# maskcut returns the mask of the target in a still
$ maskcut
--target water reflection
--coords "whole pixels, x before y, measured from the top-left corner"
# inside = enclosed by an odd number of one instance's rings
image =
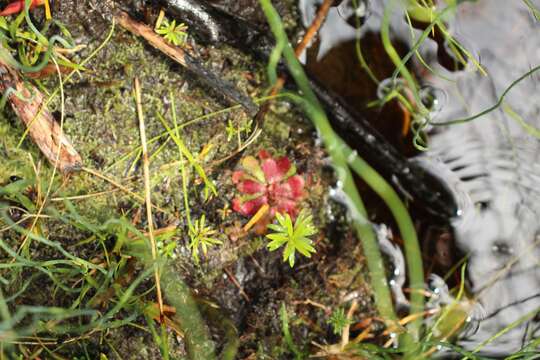
[[[470,255],[468,277],[475,297],[485,310],[485,316],[474,335],[462,339],[462,344],[472,350],[504,328],[509,328],[508,332],[483,347],[483,354],[496,355],[517,351],[528,339],[539,336],[538,323],[529,319],[516,324],[520,318],[540,309],[540,191],[540,166],[538,162],[540,144],[515,118],[515,113],[533,126],[540,127],[540,108],[537,75],[518,84],[507,96],[502,107],[468,123],[446,128],[431,139],[431,157],[444,163],[461,179],[460,188],[467,194],[472,205],[455,224],[458,246]],[[450,83],[432,75],[425,79],[453,95],[447,105],[441,110],[440,119],[449,120],[473,115],[495,104],[508,86],[533,66],[540,64],[539,40],[540,26],[522,2],[492,1],[462,4],[449,26],[457,39],[467,39],[468,46],[476,51],[488,76],[484,76],[470,64],[463,72],[444,73],[456,82]],[[445,72],[440,66],[437,71]]]
[[[320,45],[317,57],[319,59],[323,57],[334,47],[344,42],[354,39],[357,33],[356,29],[357,25],[362,25],[370,13],[369,8],[369,2],[365,0],[344,0],[339,2],[335,1],[328,13],[327,19],[319,31],[320,37]],[[320,0],[299,0],[299,8],[301,12],[303,25],[308,27],[316,16],[317,8],[324,1]],[[305,53],[303,58],[305,60]]]
[[[466,124],[433,128],[428,153],[420,156],[419,160],[434,172],[443,176],[453,188],[462,206],[462,217],[453,221],[457,245],[468,257],[468,286],[477,307],[471,305],[473,327],[461,335],[458,343],[471,351],[480,346],[482,355],[495,356],[515,352],[531,339],[540,336],[540,320],[537,315],[540,309],[540,142],[537,137],[540,133],[540,73],[526,78],[509,92],[499,108]],[[430,100],[439,122],[472,116],[495,104],[510,84],[530,69],[540,64],[540,24],[523,1],[481,0],[474,2],[462,2],[448,24],[449,32],[473,54],[488,74],[483,76],[471,62],[462,71],[450,71],[440,61],[440,48],[445,46],[428,39],[418,51],[435,72],[430,72],[416,59],[412,59],[412,68],[421,76],[426,100]],[[332,9],[321,31],[316,60],[332,56],[332,50],[365,34],[379,30],[384,2],[374,1],[368,8],[371,15],[359,31],[355,28],[349,1],[344,1]],[[411,33],[418,39],[422,31],[411,29],[400,12],[396,11],[391,22],[391,31],[395,40],[412,45]],[[315,13],[317,1],[300,0],[304,24],[309,24]],[[503,329],[507,330],[496,338],[490,339]],[[540,7],[540,1],[531,1],[535,6]]]

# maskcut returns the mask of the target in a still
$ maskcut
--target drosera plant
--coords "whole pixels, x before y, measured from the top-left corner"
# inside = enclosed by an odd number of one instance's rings
[[[176,46],[182,46],[185,42],[188,35],[187,31],[189,27],[183,23],[177,25],[176,20],[169,21],[168,19],[163,18],[162,20],[157,22],[155,30],[158,34],[162,35],[168,42]]]
[[[218,232],[211,225],[207,225],[206,220],[205,214],[202,214],[200,218],[189,224],[189,234],[190,242],[189,247],[191,250],[193,258],[196,263],[199,263],[199,247],[202,249],[203,255],[207,256],[208,248],[214,246],[223,244],[221,240],[217,239]]]
[[[183,141],[178,124],[174,97],[171,92],[170,97],[173,125],[173,129],[168,125],[166,120],[161,114],[157,113],[159,119],[178,148],[179,156],[179,163],[182,186],[182,190],[189,241],[188,247],[191,250],[194,261],[198,264],[200,260],[199,255],[199,249],[202,249],[202,253],[206,256],[208,249],[213,246],[221,245],[222,241],[218,239],[218,232],[210,225],[206,223],[206,216],[204,213],[196,220],[192,222],[189,200],[189,191],[188,187],[189,175],[185,165],[189,164],[199,175],[205,184],[203,190],[205,199],[209,198],[210,194],[216,194],[216,189],[214,184],[208,178],[203,168],[196,157],[188,148]]]
[[[312,215],[305,209],[301,209],[300,203],[305,197],[305,181],[303,176],[298,174],[295,165],[285,156],[273,158],[267,150],[261,149],[258,154],[258,158],[251,156],[247,156],[241,159],[241,169],[233,172],[232,179],[240,194],[232,202],[232,209],[245,216],[251,216],[251,220],[245,225],[244,230],[249,229],[254,223],[258,224],[258,233],[264,233],[268,230],[273,230],[265,236],[271,240],[267,246],[270,251],[274,251],[284,246],[283,255],[283,261],[288,261],[290,266],[294,266],[297,252],[309,258],[316,251],[310,238],[318,232],[317,228],[313,225]],[[271,223],[275,217],[276,223]]]
[[[304,256],[309,258],[316,250],[313,246],[313,242],[310,237],[314,235],[318,232],[317,228],[314,226],[312,216],[306,209],[303,209],[294,222],[289,214],[276,213],[277,224],[269,224],[267,227],[275,232],[266,235],[267,238],[271,240],[267,246],[270,251],[274,251],[284,246],[283,257],[283,261],[288,261],[290,266],[294,268],[296,252],[298,252]]]
[[[343,308],[339,307],[332,312],[332,313],[327,322],[327,323],[331,325],[333,330],[334,334],[339,335],[343,334],[343,329],[352,322],[348,319],[346,314]]]
[[[272,157],[268,151],[262,149],[258,154],[258,159],[253,156],[246,156],[241,161],[241,170],[233,172],[232,179],[235,184],[240,195],[233,200],[232,205],[233,210],[245,216],[254,216],[265,204],[269,221],[278,213],[287,214],[294,219],[298,213],[300,201],[305,197],[305,179],[297,173],[295,165],[285,156],[277,158]]]
[[[253,121],[252,119],[245,119],[236,125],[235,125],[231,119],[229,119],[226,127],[227,137],[227,141],[230,141],[236,138],[239,149],[242,145],[242,134],[248,135],[252,133]]]

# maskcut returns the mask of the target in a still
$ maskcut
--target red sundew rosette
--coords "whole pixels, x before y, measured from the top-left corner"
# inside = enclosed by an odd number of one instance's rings
[[[258,155],[259,159],[252,156],[248,156],[242,159],[241,163],[242,169],[234,172],[232,176],[233,182],[241,194],[233,200],[232,205],[233,210],[245,216],[250,217],[256,214],[259,209],[265,204],[269,206],[268,214],[272,219],[277,212],[283,214],[287,213],[291,218],[295,218],[298,213],[298,205],[305,195],[304,189],[305,183],[304,178],[296,173],[296,168],[287,157],[272,158],[267,151],[261,150]]]

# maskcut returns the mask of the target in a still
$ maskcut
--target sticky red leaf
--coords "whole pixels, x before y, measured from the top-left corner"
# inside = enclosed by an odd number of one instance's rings
[[[243,202],[240,198],[235,198],[232,203],[233,210],[245,216],[252,216],[258,211],[260,207],[268,202],[267,197],[265,196],[261,196],[254,199]]]
[[[237,189],[241,192],[245,194],[252,194],[261,193],[265,191],[266,191],[266,186],[255,181],[251,180],[244,180],[237,183]]]
[[[7,16],[16,14],[22,12],[24,9],[25,1],[23,0],[19,0],[13,2],[9,4],[0,12],[0,16]],[[42,5],[44,4],[44,0],[33,0],[30,5],[30,9],[34,8],[35,6]]]

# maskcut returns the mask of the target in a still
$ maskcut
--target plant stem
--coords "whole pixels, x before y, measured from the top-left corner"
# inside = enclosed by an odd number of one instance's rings
[[[139,79],[135,78],[134,84],[137,110],[142,148],[145,195],[146,211],[149,237],[151,245],[151,252],[154,269],[155,282],[160,315],[163,316],[163,300],[162,296],[159,269],[156,261],[158,257],[157,247],[154,235],[154,229],[152,209],[150,175],[148,153],[144,118],[143,113],[141,95],[141,89]]]
[[[397,51],[391,42],[389,33],[390,29],[390,20],[395,0],[389,0],[388,4],[385,5],[380,32],[383,45],[386,52],[391,60],[402,75],[413,95],[416,104],[419,108],[419,110],[425,110],[423,106],[417,90],[417,85],[412,75],[404,65]]]
[[[192,296],[190,290],[178,273],[172,264],[166,264],[163,268],[161,276],[163,281],[163,289],[169,304],[175,307],[176,312],[173,318],[180,324],[181,328],[184,332],[184,339],[190,360],[211,360],[216,358],[215,353],[214,344],[211,340],[195,300]]]
[[[276,39],[279,45],[277,50],[282,52],[291,74],[309,106],[305,106],[306,113],[310,117],[325,145],[330,156],[343,190],[346,196],[355,229],[362,244],[367,261],[371,276],[371,280],[376,306],[381,316],[387,320],[394,321],[398,318],[394,311],[381,254],[379,250],[375,235],[367,217],[367,213],[355,185],[351,172],[347,165],[347,161],[343,153],[342,143],[332,128],[324,111],[310,87],[306,76],[289,43],[279,15],[272,5],[270,0],[260,0],[261,5]],[[276,74],[269,69],[269,74]],[[277,79],[276,75],[270,78]]]
[[[411,306],[410,311],[411,314],[422,314],[424,307],[424,298],[422,292],[424,284],[424,276],[422,258],[415,228],[411,218],[405,206],[393,188],[368,164],[361,158],[349,147],[346,144],[344,147],[345,153],[353,170],[381,197],[390,210],[397,224],[403,239],[409,279],[409,286],[411,290],[410,301]],[[418,318],[409,325],[409,330],[415,339],[419,338],[422,321],[422,316],[418,316]]]

